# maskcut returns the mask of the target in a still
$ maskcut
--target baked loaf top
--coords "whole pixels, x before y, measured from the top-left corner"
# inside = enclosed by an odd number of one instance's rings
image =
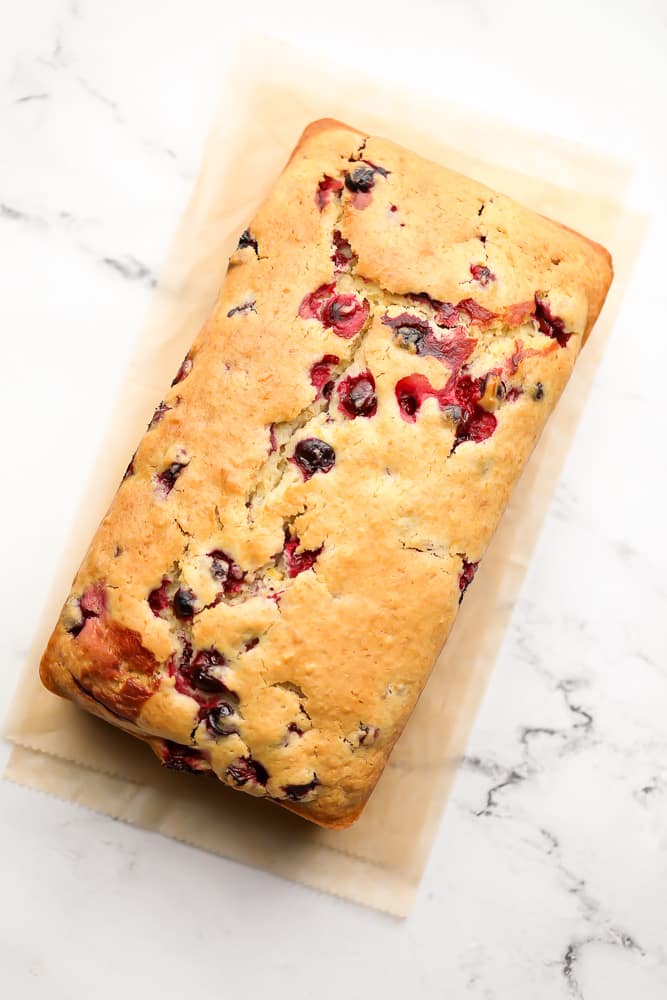
[[[613,272],[606,250],[481,185],[379,138],[368,137],[335,121],[322,120],[306,129],[288,165],[234,252],[218,302],[150,422],[109,511],[93,540],[42,660],[41,675],[46,687],[149,742],[166,766],[211,774],[251,794],[267,796],[325,826],[346,826],[360,813],[418,697],[516,480],[574,365],[575,358],[602,305]]]

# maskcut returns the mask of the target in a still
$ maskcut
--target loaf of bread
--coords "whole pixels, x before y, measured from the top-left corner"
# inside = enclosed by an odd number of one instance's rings
[[[603,303],[613,273],[604,248],[485,187],[392,144],[328,119],[308,126],[282,175],[234,251],[217,304],[158,407],[84,559],[42,660],[41,677],[49,689],[148,743],[166,767],[216,776],[231,787],[272,800],[325,827],[346,827],[360,814],[422,689],[528,455],[560,394]]]

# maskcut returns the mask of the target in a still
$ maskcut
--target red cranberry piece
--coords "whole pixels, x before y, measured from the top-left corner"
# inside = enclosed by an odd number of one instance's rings
[[[333,237],[334,252],[331,258],[337,269],[342,270],[347,268],[357,262],[357,258],[353,251],[349,242],[344,238],[339,230],[334,230]]]
[[[233,726],[226,722],[234,713],[233,707],[226,702],[222,702],[205,714],[207,727],[214,735],[225,736],[229,736],[237,733],[239,731]]]
[[[171,384],[173,386],[184,380],[191,371],[193,366],[193,359],[187,354],[175,377]]]
[[[360,735],[358,741],[360,746],[365,744],[367,740],[370,743],[374,742],[378,737],[380,733],[380,729],[377,727],[372,727],[362,722],[358,726]]]
[[[322,285],[313,292],[305,296],[300,304],[298,312],[300,317],[305,319],[312,318],[320,318],[322,308],[325,302],[334,295],[335,283],[331,283]]]
[[[293,578],[312,567],[323,550],[323,545],[315,550],[304,550],[297,552],[300,542],[298,536],[294,537],[286,541],[284,548],[284,560],[289,578]]]
[[[490,322],[498,315],[485,308],[471,298],[467,298],[458,302],[458,309],[466,313],[472,323],[484,325]]]
[[[75,639],[82,631],[88,619],[100,617],[106,610],[106,591],[102,584],[93,584],[85,589],[79,600],[79,608],[82,616],[81,621],[74,624],[67,630]]]
[[[310,479],[316,472],[328,473],[333,467],[335,463],[335,452],[331,445],[320,439],[314,437],[301,440],[296,446],[293,459],[300,469],[305,480]]]
[[[395,394],[402,416],[406,421],[414,423],[416,419],[416,415],[426,398],[437,395],[426,376],[419,374],[415,374],[401,378],[395,387]]]
[[[464,556],[462,563],[462,567],[459,576],[459,587],[460,591],[459,604],[460,604],[467,589],[474,577],[479,563],[477,562],[469,562]]]
[[[232,595],[238,592],[240,589],[246,574],[232,558],[221,550],[215,550],[208,553],[208,557],[212,559],[211,570],[212,577],[223,585],[223,592],[227,595]]]
[[[492,281],[496,280],[495,276],[487,266],[482,264],[475,264],[470,266],[470,272],[473,278],[485,287]]]
[[[176,617],[180,619],[185,620],[192,618],[195,612],[195,607],[196,597],[191,589],[179,587],[174,595],[173,602],[173,610]]]
[[[168,588],[171,582],[168,576],[163,576],[161,586],[151,591],[148,596],[148,603],[153,613],[156,617],[160,617],[162,612],[169,606],[169,601]]]
[[[452,328],[458,325],[460,321],[460,311],[451,303],[443,302],[437,304],[435,319],[436,325],[446,328]]]
[[[224,655],[214,648],[198,651],[194,658],[184,672],[192,686],[197,689],[209,693],[228,693],[228,688],[216,675],[211,672],[214,667],[223,667],[226,662]]]
[[[333,328],[335,334],[344,339],[349,339],[357,334],[361,329],[369,316],[370,308],[369,304],[365,299],[362,303],[353,295],[336,295],[324,304],[321,314],[321,321],[325,328]]]
[[[354,193],[365,193],[370,191],[374,185],[375,181],[375,169],[369,166],[357,167],[352,173],[345,173],[345,185],[350,192]]]
[[[320,211],[322,211],[330,201],[331,193],[340,191],[344,184],[338,179],[333,178],[325,174],[318,184],[318,187],[315,194],[315,201]]]
[[[571,332],[566,331],[564,321],[558,317],[553,316],[548,301],[536,295],[535,298],[535,304],[534,317],[537,322],[539,330],[544,334],[555,340],[561,347],[565,347],[571,335]]]
[[[316,399],[323,395],[326,399],[330,395],[333,384],[331,380],[331,371],[333,366],[338,365],[340,360],[338,356],[328,354],[323,356],[321,360],[312,365],[310,371],[310,380],[312,385],[318,390]],[[331,385],[331,389],[327,390],[329,384]]]
[[[258,762],[250,758],[239,758],[236,762],[228,767],[226,771],[227,776],[233,780],[238,786],[242,786],[249,782],[254,782],[265,787],[269,776],[267,770]]]
[[[258,254],[258,243],[252,236],[249,230],[247,228],[241,235],[238,242],[237,251],[246,248],[252,248],[257,256]]]
[[[375,391],[375,379],[370,371],[366,370],[358,375],[345,377],[338,385],[339,403],[339,410],[344,413],[352,419],[359,417],[373,417],[377,411],[377,397]]]
[[[316,774],[310,782],[303,784],[292,784],[283,786],[283,791],[287,799],[294,801],[298,801],[302,799],[316,788],[320,784]]]
[[[269,454],[274,453],[278,448],[278,444],[276,435],[275,430],[275,425],[276,424],[272,423],[269,428],[269,435],[270,441]]]
[[[391,318],[385,316],[382,321],[386,325],[391,326],[399,340],[406,345],[414,347],[418,355],[435,357],[449,365],[453,370],[458,370],[470,356],[476,344],[476,340],[468,337],[463,327],[457,328],[452,335],[445,339],[436,337],[429,323],[407,313]]]
[[[155,411],[148,426],[148,430],[152,428],[161,421],[166,412],[167,412],[173,408],[168,405],[162,400]]]
[[[174,462],[164,470],[156,476],[156,480],[161,490],[163,496],[167,496],[170,493],[182,471],[188,463],[184,463]]]
[[[512,402],[517,400],[522,394],[523,390],[518,387],[512,387],[507,390],[505,397],[506,402]]]

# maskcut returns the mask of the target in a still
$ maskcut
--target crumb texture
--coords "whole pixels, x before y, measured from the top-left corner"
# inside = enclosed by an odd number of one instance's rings
[[[270,798],[325,826],[346,826],[360,813],[428,676],[517,479],[590,331],[612,277],[609,257],[602,248],[482,186],[388,143],[326,120],[309,127],[265,204],[240,238],[216,307],[160,402],[79,571],[41,663],[47,687],[147,741],[166,767],[214,776],[246,793]]]

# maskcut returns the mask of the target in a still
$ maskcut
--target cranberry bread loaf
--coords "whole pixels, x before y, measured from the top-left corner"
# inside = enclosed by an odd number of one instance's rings
[[[575,359],[603,303],[613,272],[605,249],[488,189],[381,139],[368,137],[333,120],[312,123],[234,254],[216,307],[159,405],[84,560],[42,661],[41,676],[47,688],[147,742],[167,767],[215,775],[234,788],[271,799],[326,827],[347,826],[360,814],[426,681],[517,478],[575,363]]]

